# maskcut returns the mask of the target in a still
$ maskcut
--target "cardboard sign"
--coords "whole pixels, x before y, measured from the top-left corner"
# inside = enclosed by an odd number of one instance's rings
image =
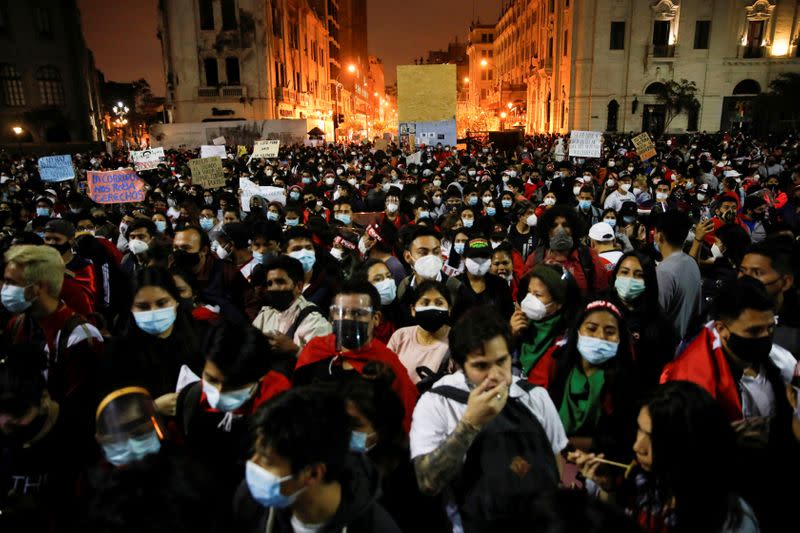
[[[656,156],[656,151],[655,146],[648,133],[645,132],[632,138],[633,143],[636,151],[642,161],[645,161]]]
[[[263,198],[268,202],[278,202],[285,206],[286,202],[286,194],[283,188],[268,186],[260,186],[246,178],[239,178],[239,186],[241,190],[241,203],[243,211],[250,212],[250,201],[253,196],[259,196]]]
[[[91,171],[87,172],[87,182],[90,198],[95,202],[100,204],[131,203],[143,202],[145,198],[144,182],[138,176],[134,170],[127,169],[115,171],[101,172]]]
[[[225,146],[211,145],[202,145],[200,155],[201,153],[201,158],[218,157],[223,158],[227,158],[227,155]]]
[[[569,157],[597,158],[601,158],[602,132],[590,131],[582,131],[576,130],[571,132],[569,147]]]
[[[267,158],[265,159],[277,158],[280,145],[280,140],[259,140],[255,142],[252,157],[255,158]]]
[[[225,186],[225,180],[221,158],[219,157],[204,158],[189,160],[188,164],[192,174],[192,184],[201,186],[205,189],[211,189]]]
[[[374,147],[376,151],[380,150],[386,152],[388,149],[388,144],[387,140],[383,139],[377,139],[374,144]]]
[[[134,169],[137,171],[151,170],[156,168],[162,161],[165,158],[164,149],[161,147],[139,151],[130,151],[131,159],[134,164]]]
[[[248,151],[246,146],[238,145],[237,148],[237,157],[241,157],[245,155],[247,155]]]
[[[226,145],[226,140],[224,136],[220,136],[220,137],[215,138],[212,140],[212,144],[218,146],[222,146]]]
[[[74,179],[75,175],[71,157],[70,155],[58,155],[39,158],[38,163],[41,180],[47,182],[59,182]]]

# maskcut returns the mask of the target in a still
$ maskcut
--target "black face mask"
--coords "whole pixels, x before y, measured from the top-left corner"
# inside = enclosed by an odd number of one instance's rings
[[[730,223],[734,221],[735,214],[733,210],[729,210],[722,214],[720,218],[726,223]]]
[[[426,310],[416,312],[416,321],[418,325],[429,333],[433,333],[437,331],[449,321],[449,315],[448,311],[435,309],[428,309]]]
[[[333,330],[336,334],[338,342],[342,347],[351,350],[356,350],[365,345],[368,341],[369,322],[365,322],[349,319],[342,320],[333,320]]]
[[[51,244],[50,246],[55,249],[62,255],[68,251],[72,248],[72,245],[68,242],[64,242],[66,243],[58,244]]]
[[[772,337],[768,336],[755,338],[747,338],[739,336],[731,332],[726,344],[728,349],[738,358],[748,363],[759,365],[763,363],[769,356],[772,346]]]
[[[192,270],[196,268],[200,261],[200,253],[191,253],[184,250],[173,250],[173,256],[174,264],[176,267],[188,270]]]
[[[280,311],[284,311],[295,301],[295,296],[292,290],[285,290],[273,291],[271,290],[266,292],[264,297],[268,306]]]
[[[316,206],[316,200],[313,200],[305,202],[306,207],[310,210],[315,208]]]

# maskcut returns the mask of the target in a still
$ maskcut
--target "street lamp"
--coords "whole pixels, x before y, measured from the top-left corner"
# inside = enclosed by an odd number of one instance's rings
[[[23,128],[19,126],[14,126],[12,129],[17,139],[18,145],[18,151],[20,158],[22,157],[21,140],[21,136],[23,132]]]

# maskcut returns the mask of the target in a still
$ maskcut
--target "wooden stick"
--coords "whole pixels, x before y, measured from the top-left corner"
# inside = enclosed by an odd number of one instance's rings
[[[618,462],[608,460],[601,458],[595,457],[592,461],[596,461],[614,466],[625,469],[627,469],[632,465],[630,464],[625,464]]]

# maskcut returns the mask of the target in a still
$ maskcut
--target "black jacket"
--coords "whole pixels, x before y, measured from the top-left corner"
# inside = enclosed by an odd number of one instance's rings
[[[390,516],[377,502],[381,494],[379,472],[363,454],[350,454],[341,482],[342,488],[340,505],[335,515],[320,531],[324,533],[342,532],[346,527],[348,533],[400,533],[400,530]],[[235,531],[243,533],[294,533],[291,523],[292,509],[264,508],[252,499],[245,481],[240,485],[234,500]]]

